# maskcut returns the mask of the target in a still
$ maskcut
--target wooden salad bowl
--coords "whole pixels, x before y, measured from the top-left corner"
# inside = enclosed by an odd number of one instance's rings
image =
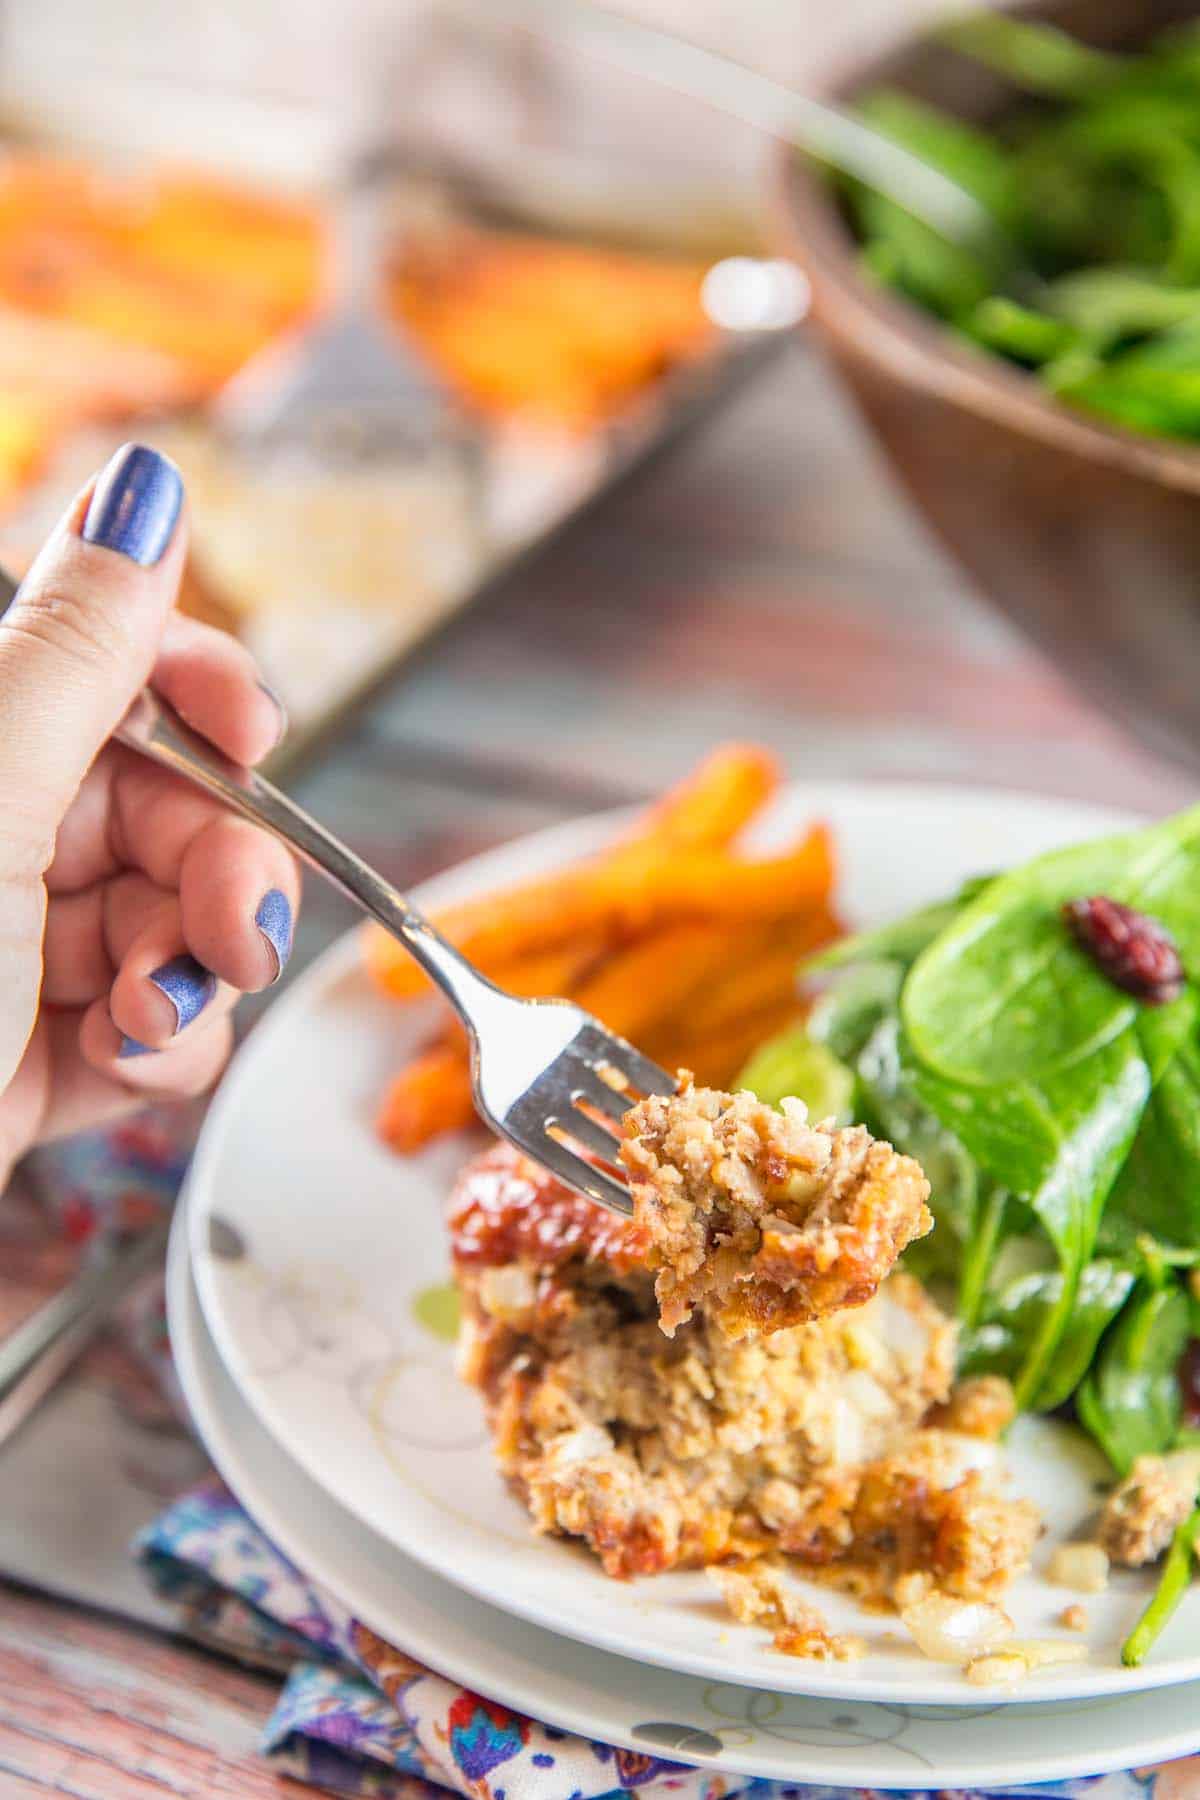
[[[1200,446],[1140,436],[1096,421],[1056,401],[1019,367],[957,342],[937,320],[860,274],[853,237],[831,188],[812,166],[790,152],[778,164],[775,216],[785,250],[805,269],[813,288],[813,321],[834,362],[914,502],[989,598],[1018,623],[1060,666],[1152,746],[1200,767]],[[988,121],[1013,105],[1013,89],[926,36],[914,36],[878,59],[861,62],[826,92],[842,102],[880,84],[896,86],[972,120]],[[1200,11],[1195,0],[1039,0],[1012,10],[1056,24],[1098,47],[1130,48]]]

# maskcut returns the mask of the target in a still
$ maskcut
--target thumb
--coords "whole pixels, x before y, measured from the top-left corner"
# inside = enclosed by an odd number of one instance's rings
[[[78,496],[40,553],[0,622],[0,855],[5,846],[22,860],[29,850],[48,863],[57,829],[90,765],[149,676],[180,579],[187,531],[180,525],[184,488],[175,464],[148,446],[128,445],[117,451],[91,488]]]

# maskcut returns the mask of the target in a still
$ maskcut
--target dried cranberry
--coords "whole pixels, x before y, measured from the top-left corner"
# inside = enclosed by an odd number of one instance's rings
[[[1062,909],[1064,920],[1077,941],[1111,982],[1148,1005],[1163,1005],[1177,998],[1184,986],[1184,971],[1173,938],[1159,922],[1103,895],[1071,900]]]
[[[1177,1378],[1181,1394],[1184,1425],[1195,1430],[1200,1424],[1200,1339],[1191,1339],[1180,1360],[1177,1371]]]

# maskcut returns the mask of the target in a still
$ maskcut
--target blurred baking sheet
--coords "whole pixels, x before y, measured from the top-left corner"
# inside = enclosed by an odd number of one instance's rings
[[[738,255],[707,264],[692,255],[578,240],[467,214],[459,197],[440,196],[416,213],[409,192],[392,259],[381,269],[381,296],[411,348],[439,372],[457,401],[464,429],[419,458],[386,464],[269,457],[223,440],[206,409],[214,393],[255,348],[284,336],[310,311],[319,266],[322,220],[316,207],[178,171],[130,177],[23,151],[0,170],[0,395],[10,435],[0,442],[0,553],[19,560],[36,546],[66,501],[121,440],[142,436],[177,457],[193,504],[192,550],[183,599],[187,610],[228,627],[250,647],[293,717],[292,756],[301,753],[518,562],[723,401],[781,349],[806,300],[803,280],[790,266]]]
[[[583,457],[575,470],[566,471],[557,495],[545,492],[539,518],[523,533],[516,533],[455,600],[411,628],[390,652],[374,657],[347,688],[312,717],[297,722],[275,764],[277,769],[302,762],[421,652],[431,649],[438,635],[472,606],[485,604],[490,593],[574,521],[722,408],[754,375],[783,352],[788,334],[775,331],[727,343],[702,365],[664,386],[669,389],[605,436],[588,465]]]

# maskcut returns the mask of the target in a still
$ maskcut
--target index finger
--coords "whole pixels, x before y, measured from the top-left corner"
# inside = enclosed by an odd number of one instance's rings
[[[151,678],[151,684],[187,724],[240,765],[255,764],[277,746],[287,728],[283,704],[263,680],[253,655],[226,631],[176,613],[168,620]]]

